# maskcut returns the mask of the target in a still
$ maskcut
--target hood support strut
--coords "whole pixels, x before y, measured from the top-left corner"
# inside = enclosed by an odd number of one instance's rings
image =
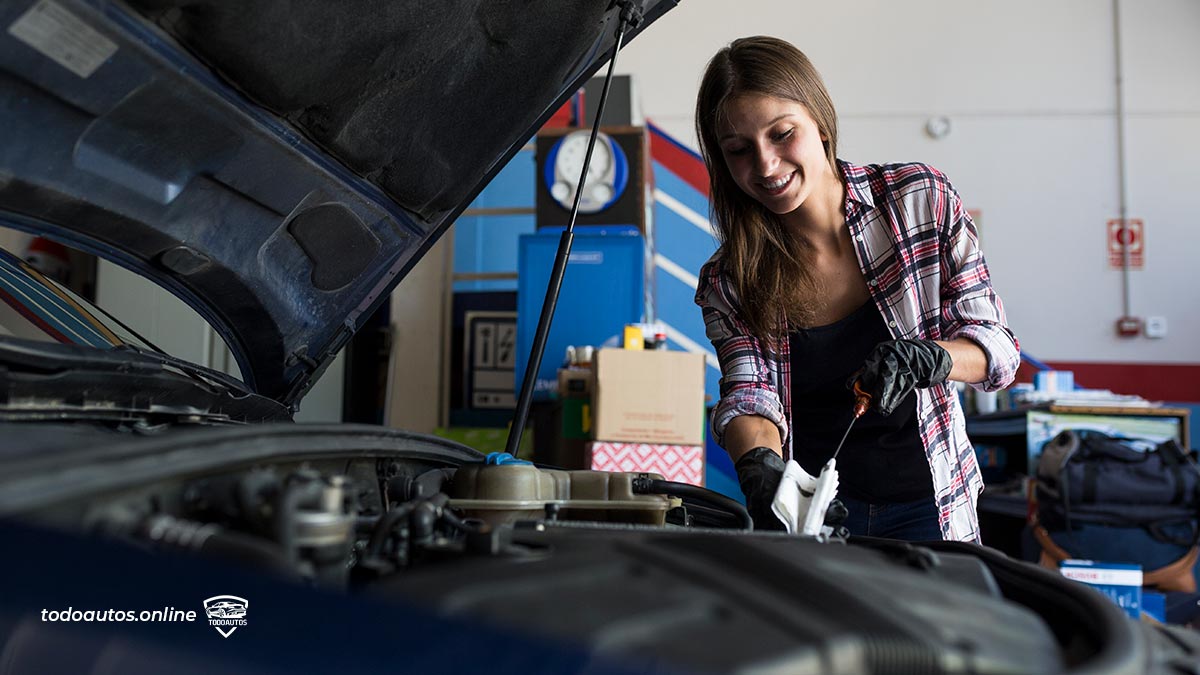
[[[621,49],[626,30],[637,26],[643,19],[639,0],[614,0],[613,5],[621,8],[613,52],[603,86],[585,155],[578,187],[576,191],[568,224],[561,236],[545,298],[543,304],[514,417],[506,444],[506,452],[515,457],[528,419],[536,379],[546,347],[550,325],[555,312],[573,240],[573,232],[595,144],[614,72],[617,55]]]

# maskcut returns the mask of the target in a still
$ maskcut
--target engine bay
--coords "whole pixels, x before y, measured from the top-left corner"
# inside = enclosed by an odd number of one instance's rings
[[[43,444],[50,445],[53,434],[44,430],[18,449],[11,479],[0,485],[0,513],[15,514],[62,529],[94,533],[161,550],[211,555],[309,584],[349,588],[422,562],[468,552],[501,554],[513,528],[568,522],[669,528],[691,526],[747,528],[751,525],[740,504],[702,488],[663,481],[661,475],[539,468],[527,462],[490,463],[473,450],[441,439],[370,427],[369,434],[291,425],[195,430],[180,435],[122,431],[113,439],[97,424],[98,448],[59,454],[49,472]],[[73,441],[79,441],[80,425],[70,427]],[[688,506],[678,493],[690,495]]]
[[[652,474],[568,471],[519,463],[493,463],[472,449],[435,437],[373,427],[275,425],[153,433],[103,432],[85,444],[75,424],[70,451],[45,452],[57,436],[52,430],[26,435],[20,445],[0,446],[11,470],[0,479],[0,517],[136,549],[156,560],[189,559],[215,569],[237,569],[296,588],[377,602],[408,604],[440,617],[469,621],[587,648],[598,654],[666,663],[685,669],[716,672],[773,667],[776,672],[1053,672],[1102,652],[1125,623],[1087,589],[1076,589],[1059,576],[974,545],[946,542],[919,544],[856,537],[826,540],[753,530],[742,506],[703,488],[672,483]]]
[[[681,500],[662,494],[635,494],[635,486],[655,478],[652,474],[548,470],[525,464],[499,465],[475,464],[452,469],[381,459],[372,464],[355,462],[335,468],[316,462],[270,467],[261,466],[230,474],[195,478],[163,489],[90,506],[82,521],[85,529],[157,546],[231,559],[308,583],[353,588],[390,574],[450,556],[470,554],[519,555],[509,532],[514,528],[562,521],[665,526],[669,510],[680,523],[687,517]]]

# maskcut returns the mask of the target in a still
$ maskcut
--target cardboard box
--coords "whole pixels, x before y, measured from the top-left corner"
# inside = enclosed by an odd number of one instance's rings
[[[595,377],[592,389],[594,438],[598,440],[673,445],[704,445],[704,382],[706,365],[704,355],[664,350],[640,351],[616,349],[601,349],[596,353],[594,367]]]
[[[1091,586],[1108,597],[1128,614],[1131,618],[1140,619],[1141,608],[1143,573],[1140,565],[1068,559],[1058,563],[1063,576]]]
[[[700,445],[676,445],[594,441],[587,444],[585,452],[589,468],[593,470],[623,472],[645,472],[661,474],[666,480],[704,486],[704,447]]]

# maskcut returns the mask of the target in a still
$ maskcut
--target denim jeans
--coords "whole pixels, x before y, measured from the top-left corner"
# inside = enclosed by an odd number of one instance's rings
[[[932,497],[912,502],[898,503],[880,503],[874,504],[844,497],[839,497],[848,510],[849,515],[843,524],[852,535],[888,538],[909,541],[929,541],[943,539],[938,520],[938,510]]]

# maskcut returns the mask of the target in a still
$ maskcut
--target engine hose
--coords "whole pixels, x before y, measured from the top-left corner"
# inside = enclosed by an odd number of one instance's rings
[[[393,509],[378,519],[369,541],[368,548],[368,557],[377,557],[382,551],[384,543],[393,530],[403,519],[407,518],[415,506],[416,502],[408,502]]]
[[[160,514],[151,517],[142,523],[139,531],[140,537],[165,547],[213,555],[268,570],[290,579],[299,580],[299,574],[278,546],[258,537],[224,529],[219,526],[181,519]]]
[[[633,480],[632,489],[635,494],[669,494],[693,499],[716,507],[732,514],[740,520],[743,529],[753,530],[753,522],[746,508],[738,502],[726,496],[699,486],[678,482],[656,479],[645,476],[639,476]]]
[[[442,512],[441,517],[442,521],[457,530],[464,532],[473,532],[481,530],[481,523],[469,522],[459,517],[447,509]]]

